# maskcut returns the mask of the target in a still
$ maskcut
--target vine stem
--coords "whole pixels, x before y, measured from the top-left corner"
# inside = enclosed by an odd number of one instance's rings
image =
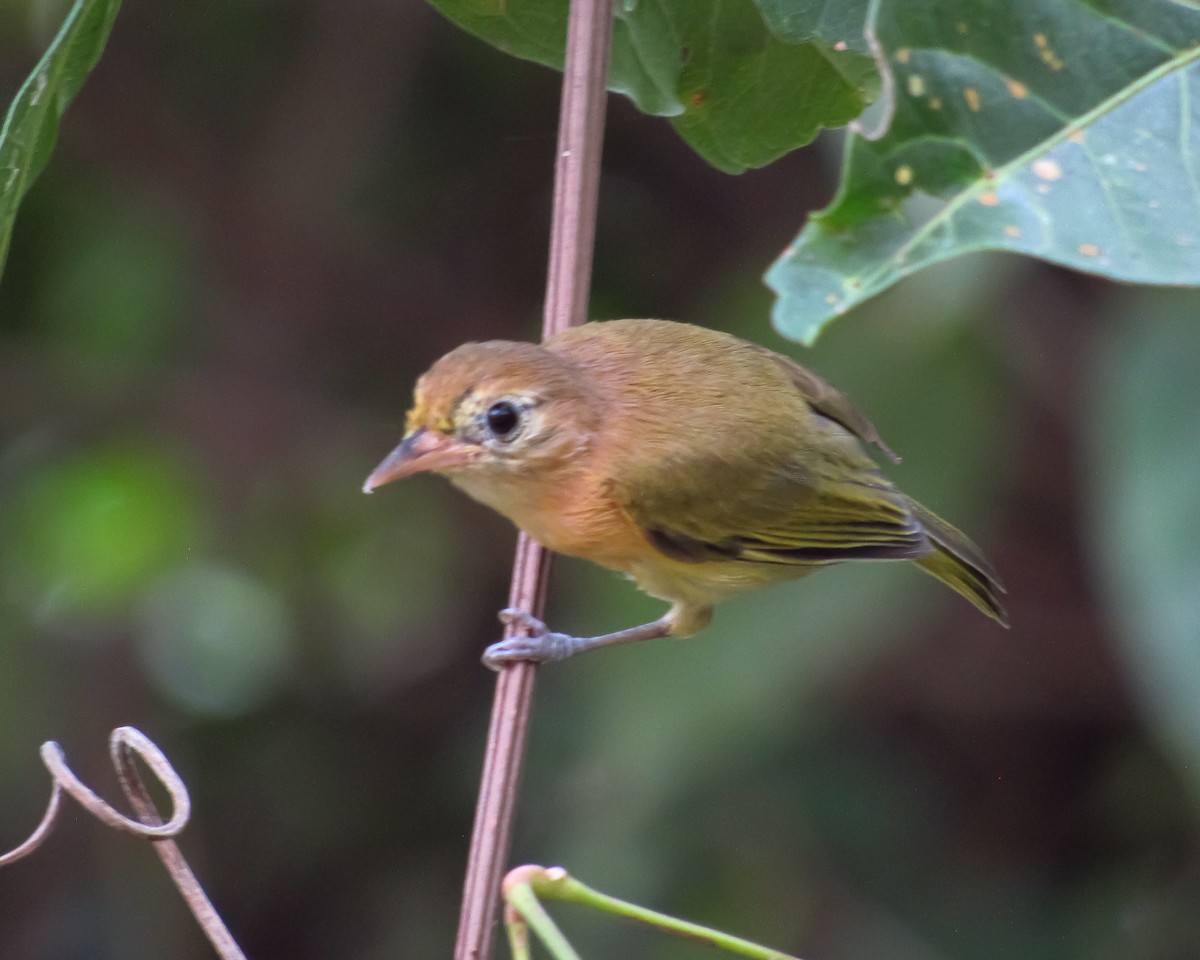
[[[69,794],[86,810],[107,826],[152,841],[172,880],[222,960],[242,960],[246,959],[184,858],[175,840],[189,821],[191,804],[186,785],[159,748],[136,728],[125,726],[114,729],[110,736],[110,756],[121,787],[135,812],[136,819],[127,816],[105,801],[81,781],[70,768],[60,745],[51,740],[42,745],[41,756],[53,780],[51,797],[44,817],[32,834],[16,848],[0,856],[0,868],[34,853],[58,823],[63,793]],[[158,811],[134,762],[140,759],[168,793],[172,804],[171,816],[165,821]]]
[[[612,26],[612,0],[571,0],[560,110],[543,329],[544,338],[585,321],[591,275]],[[498,673],[464,887],[454,960],[489,960],[498,911],[501,881],[509,851],[514,811],[524,753],[536,671],[534,663],[518,662],[505,667]],[[508,605],[542,617],[550,557],[545,549],[522,533],[517,545]]]

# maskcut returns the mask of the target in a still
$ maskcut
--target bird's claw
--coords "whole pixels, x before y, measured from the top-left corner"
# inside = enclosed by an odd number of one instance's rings
[[[503,624],[523,630],[528,634],[509,637],[486,648],[482,657],[483,664],[494,671],[498,671],[508,664],[517,661],[550,662],[568,659],[575,651],[578,639],[569,635],[550,631],[541,620],[524,611],[513,608],[506,608],[497,615]]]
[[[550,631],[542,620],[523,610],[513,607],[501,609],[497,616],[501,623],[507,627],[511,626],[524,631],[532,637],[542,636]]]

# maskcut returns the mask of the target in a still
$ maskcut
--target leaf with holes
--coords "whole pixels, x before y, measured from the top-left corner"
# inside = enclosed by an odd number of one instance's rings
[[[840,126],[857,117],[874,95],[878,78],[862,38],[866,0],[834,4],[827,0],[705,0],[617,0],[609,88],[628,96],[646,113],[667,116],[684,139],[711,164],[732,174],[763,165],[812,140],[822,128]],[[508,53],[562,69],[568,0],[430,0],[437,9],[460,26]]]
[[[767,274],[767,282],[778,295],[774,322],[784,335],[810,343],[829,320],[923,267],[969,252],[990,249],[1020,252],[1115,279],[1151,284],[1200,285],[1200,6],[1176,0],[877,0],[876,35],[886,53],[894,88],[894,116],[888,133],[874,142],[854,134],[849,141],[841,187],[831,206],[815,216]]]
[[[77,0],[56,37],[18,92],[0,128],[0,274],[3,269],[18,207],[30,187],[49,159],[63,113],[102,54],[121,0]]]

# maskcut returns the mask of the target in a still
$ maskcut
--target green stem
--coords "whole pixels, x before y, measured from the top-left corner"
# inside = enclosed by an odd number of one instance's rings
[[[505,899],[512,911],[531,927],[556,960],[581,960],[578,954],[542,906],[531,883],[527,881],[505,886]],[[528,960],[528,946],[526,942],[524,956],[514,951],[514,960]],[[509,930],[510,947],[514,939],[511,921],[505,920]]]
[[[521,913],[515,909],[508,907],[505,911],[505,927],[512,960],[531,960],[531,955],[529,947],[528,925]]]
[[[505,885],[505,897],[514,910],[523,915],[558,960],[579,960],[577,955],[545,912],[538,898],[581,904],[614,915],[638,921],[684,938],[757,960],[798,960],[792,956],[732,935],[658,912],[600,893],[572,878],[561,868],[521,867],[511,873]]]

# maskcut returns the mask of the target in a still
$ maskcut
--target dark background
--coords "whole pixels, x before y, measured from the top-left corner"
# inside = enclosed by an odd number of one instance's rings
[[[414,377],[464,339],[538,336],[558,91],[558,75],[492,51],[419,4],[383,0],[169,3],[127,0],[104,58],[69,112],[56,155],[23,207],[0,297],[0,848],[17,844],[40,817],[48,787],[37,745],[56,738],[86,781],[115,796],[104,740],[114,725],[135,724],[162,745],[190,786],[196,812],[182,846],[253,960],[449,956],[493,680],[477,656],[497,636],[514,536],[508,524],[432,477],[361,496],[362,478],[399,438]],[[709,170],[668,127],[610,99],[592,316],[667,316],[736,332],[802,359],[858,398],[905,461],[890,474],[983,545],[1007,582],[1013,630],[1005,632],[912,568],[851,566],[725,605],[706,634],[583,658],[541,672],[513,861],[560,863],[600,889],[821,960],[1200,958],[1197,678],[1196,480],[1200,464],[1195,294],[1134,291],[1010,257],[962,259],[915,278],[837,324],[813,352],[785,343],[771,328],[761,273],[835,187],[836,137],[738,179]],[[34,858],[0,871],[0,956],[16,958],[201,958],[210,954],[148,848],[104,829],[71,806],[58,832]],[[579,634],[639,623],[662,609],[615,576],[571,560],[556,565],[550,622]],[[62,4],[0,0],[0,99],[8,101],[59,24]],[[589,958],[697,958],[705,952],[564,908],[563,923]]]

